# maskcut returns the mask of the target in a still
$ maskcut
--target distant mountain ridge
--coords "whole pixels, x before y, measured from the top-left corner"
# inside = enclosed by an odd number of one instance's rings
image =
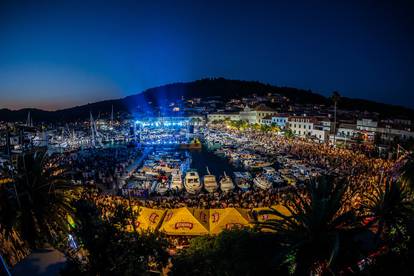
[[[106,113],[110,112],[112,105],[116,112],[133,112],[137,106],[145,106],[149,101],[161,105],[165,105],[182,98],[196,97],[203,98],[215,96],[220,96],[224,99],[247,97],[251,96],[252,94],[263,95],[267,93],[276,93],[288,97],[292,103],[306,104],[330,104],[330,100],[326,97],[308,90],[286,87],[280,87],[255,81],[232,80],[221,78],[209,78],[188,82],[182,82],[169,84],[148,89],[141,93],[125,97],[121,99],[107,100],[55,111],[46,111],[38,109],[22,109],[18,110],[0,109],[0,121],[25,121],[29,110],[34,121],[56,122],[57,121],[73,121],[82,118],[88,118],[90,110],[96,117],[99,112]],[[409,108],[359,99],[355,99],[342,97],[339,105],[342,109],[367,111],[381,113],[382,115],[409,118],[414,119],[414,110]]]

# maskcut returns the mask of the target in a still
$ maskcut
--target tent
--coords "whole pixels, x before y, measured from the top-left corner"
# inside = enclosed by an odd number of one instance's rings
[[[194,217],[207,229],[209,229],[209,224],[210,210],[208,209],[200,209],[192,208],[191,211]]]
[[[271,209],[267,207],[262,207],[260,208],[254,208],[253,211],[254,212],[256,213],[258,223],[259,222],[264,222],[268,220],[278,220],[282,219],[282,218],[274,214],[260,214],[260,212],[265,211],[270,211]],[[282,215],[289,216],[291,215],[288,209],[287,209],[282,205],[278,204],[280,205],[274,205],[270,207],[281,213]]]
[[[245,227],[246,226],[250,226],[251,218],[249,215],[247,210],[238,208],[227,208],[225,209],[210,209],[210,234],[217,234],[224,230],[228,229]]]
[[[267,213],[262,214],[259,212],[266,211],[271,211],[271,209],[267,207],[264,207],[260,208],[254,208],[252,211],[255,213],[254,216],[257,222],[261,223],[272,220],[279,220],[283,219],[283,218],[274,214],[265,214]],[[291,216],[291,214],[287,208],[286,208],[282,205],[274,205],[270,207],[280,212],[283,215],[287,216]],[[270,229],[266,228],[264,228],[260,231],[269,232],[275,232],[275,230]]]
[[[200,211],[194,212],[196,210],[185,207],[175,209],[171,209],[167,210],[162,224],[159,230],[164,232],[168,235],[204,235],[210,233],[208,228],[203,220],[199,220],[196,216],[201,213]]]
[[[166,210],[154,209],[144,207],[140,207],[138,211],[139,213],[138,217],[136,221],[136,225],[137,229],[142,230],[149,230],[153,231],[157,230],[160,225]]]

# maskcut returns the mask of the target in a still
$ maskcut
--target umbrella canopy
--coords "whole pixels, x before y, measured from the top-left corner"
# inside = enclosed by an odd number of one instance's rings
[[[248,226],[251,226],[251,218],[249,215],[247,210],[238,208],[228,208],[224,209],[210,209],[210,234],[217,234],[224,230],[229,229],[236,228],[240,228]]]
[[[194,214],[194,210],[186,207],[175,209],[169,209],[166,213],[162,224],[159,230],[164,232],[168,235],[204,235],[209,233],[208,229],[203,221],[198,219]]]
[[[136,221],[136,225],[137,229],[142,230],[149,230],[154,231],[158,229],[161,224],[163,217],[166,212],[166,210],[157,209],[153,209],[144,207],[140,207],[138,211],[139,213],[138,217]]]
[[[267,207],[262,207],[260,208],[255,208],[254,207],[253,212],[256,212],[257,216],[257,221],[260,222],[264,222],[268,220],[281,220],[282,218],[274,214],[269,214],[265,212],[267,211],[271,211],[271,209]],[[291,214],[287,208],[282,205],[274,205],[270,207],[276,210],[282,214],[283,215],[287,216],[291,216]]]

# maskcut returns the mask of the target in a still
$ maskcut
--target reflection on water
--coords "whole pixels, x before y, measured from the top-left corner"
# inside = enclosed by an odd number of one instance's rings
[[[204,175],[207,174],[206,167],[208,167],[211,173],[219,177],[223,175],[225,170],[228,175],[233,176],[233,171],[237,170],[225,159],[218,156],[204,148],[196,150],[188,150],[192,158],[192,162],[191,167],[197,170],[200,175]]]
[[[227,159],[220,157],[216,155],[211,151],[204,147],[200,149],[178,149],[177,147],[163,146],[158,146],[154,148],[157,151],[181,151],[188,152],[191,156],[192,164],[191,162],[190,168],[197,170],[200,176],[207,175],[206,167],[208,167],[211,173],[215,175],[219,178],[223,175],[225,170],[227,175],[233,177],[233,172],[242,170],[234,167]]]

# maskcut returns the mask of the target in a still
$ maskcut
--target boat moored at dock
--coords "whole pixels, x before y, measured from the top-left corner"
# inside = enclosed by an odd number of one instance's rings
[[[224,192],[226,193],[232,191],[235,187],[233,182],[231,178],[224,172],[224,176],[220,179],[220,189]]]
[[[187,192],[191,194],[193,194],[197,193],[201,190],[202,186],[198,172],[195,170],[188,170],[185,176],[184,182],[184,186]]]
[[[205,188],[207,192],[211,193],[215,192],[218,188],[217,179],[216,181],[216,176],[211,174],[208,168],[207,169],[207,175],[205,175],[203,176],[203,180],[204,188]]]

